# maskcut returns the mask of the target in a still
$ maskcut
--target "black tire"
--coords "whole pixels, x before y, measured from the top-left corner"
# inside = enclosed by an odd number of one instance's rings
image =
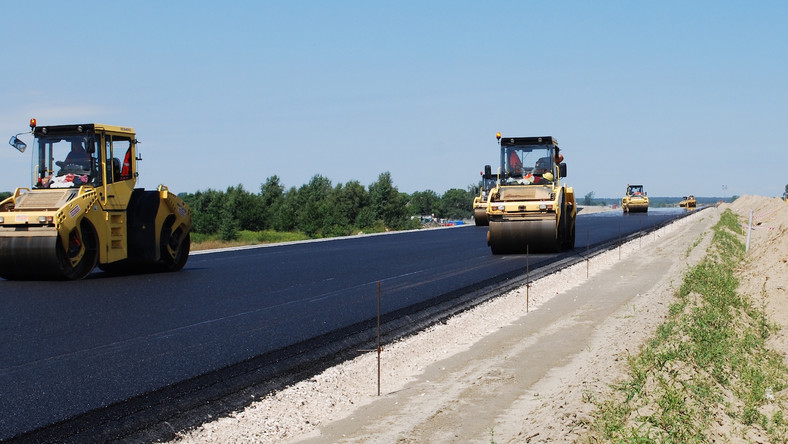
[[[160,242],[160,265],[163,271],[172,272],[181,270],[185,265],[188,260],[190,249],[190,233],[186,233],[182,240],[178,241],[180,237],[181,233],[180,229],[173,234],[171,228],[171,222],[165,224],[162,230]]]
[[[69,235],[70,244],[68,252],[59,240],[56,242],[58,266],[62,278],[70,280],[79,280],[84,278],[90,274],[96,266],[98,262],[98,241],[96,233],[91,224],[84,220],[80,226],[79,233],[73,233]],[[76,265],[72,266],[69,259],[69,254],[75,256],[81,252],[82,256]],[[79,241],[82,245],[79,247],[76,246]]]
[[[576,240],[576,219],[572,222],[571,227],[570,242],[568,246],[568,249],[574,249]]]
[[[564,250],[570,250],[574,248],[575,244],[575,226],[573,222],[570,217],[566,217],[566,222],[565,229],[567,234],[563,246],[562,246]]]
[[[555,248],[551,251],[556,253],[562,251],[567,241],[568,233],[566,229],[566,212],[565,207],[561,212],[557,228],[555,243]]]
[[[569,212],[570,211],[569,207],[565,207],[562,212],[561,219],[560,228],[562,232],[561,250],[569,250],[574,248],[575,242],[575,227],[574,222],[571,218]]]

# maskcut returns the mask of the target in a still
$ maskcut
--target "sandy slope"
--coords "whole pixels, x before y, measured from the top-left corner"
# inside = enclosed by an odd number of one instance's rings
[[[592,407],[585,399],[605,396],[609,385],[624,374],[627,355],[636,351],[662,321],[684,271],[702,258],[711,236],[706,234],[726,206],[695,214],[625,246],[541,280],[488,303],[414,337],[386,347],[382,355],[381,397],[377,397],[377,362],[375,354],[366,354],[261,400],[233,416],[212,421],[180,437],[180,442],[399,442],[570,442],[582,436]],[[745,217],[754,209],[758,228],[752,231],[750,263],[742,266],[742,290],[757,297],[768,295],[766,305],[775,322],[788,325],[788,269],[787,258],[788,205],[778,200],[745,195],[730,207]],[[771,343],[788,352],[788,337],[782,332]]]

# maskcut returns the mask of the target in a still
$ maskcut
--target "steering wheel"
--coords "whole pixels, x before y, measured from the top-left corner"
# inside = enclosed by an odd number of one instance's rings
[[[86,175],[91,172],[82,165],[76,164],[69,164],[63,165],[63,162],[58,162],[55,164],[61,167],[57,175],[58,176],[69,174],[82,175]]]

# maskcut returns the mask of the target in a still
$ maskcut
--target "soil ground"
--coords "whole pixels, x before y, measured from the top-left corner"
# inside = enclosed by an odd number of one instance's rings
[[[698,212],[653,233],[519,289],[451,319],[420,334],[384,347],[380,360],[380,397],[378,393],[377,354],[367,353],[284,390],[259,399],[244,410],[223,418],[208,418],[203,426],[179,435],[177,442],[189,443],[268,442],[346,443],[489,442],[571,442],[583,439],[593,407],[588,398],[607,398],[611,385],[625,375],[628,355],[636,353],[662,322],[686,270],[704,257],[710,230],[724,209],[730,208],[746,222],[752,210],[754,217],[747,262],[740,267],[741,291],[761,302],[772,321],[784,327],[769,341],[771,346],[788,356],[788,204],[773,198],[744,196],[732,203]],[[599,211],[588,206],[582,212]]]

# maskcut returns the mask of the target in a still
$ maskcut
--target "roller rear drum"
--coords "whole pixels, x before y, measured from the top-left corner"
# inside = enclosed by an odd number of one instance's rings
[[[531,253],[550,253],[558,251],[559,243],[556,232],[556,221],[548,220],[513,221],[490,221],[488,236],[488,243],[493,254],[501,254],[518,253],[523,254],[527,251]]]

